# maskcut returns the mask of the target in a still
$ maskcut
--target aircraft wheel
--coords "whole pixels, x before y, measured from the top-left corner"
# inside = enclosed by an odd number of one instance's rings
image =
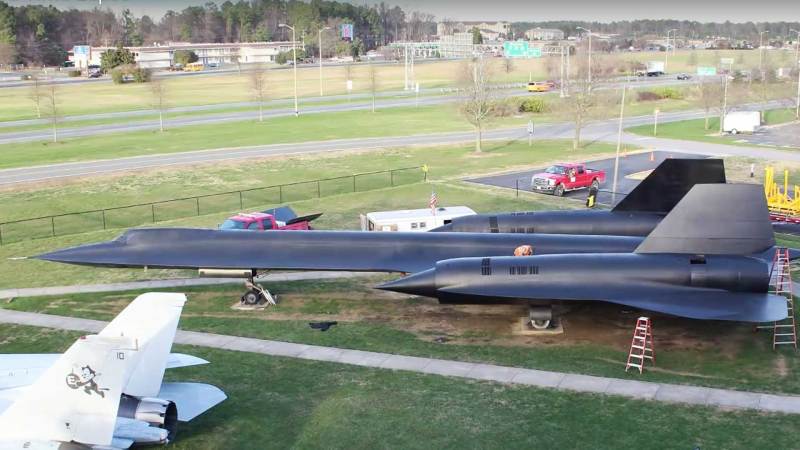
[[[256,305],[260,303],[261,299],[261,294],[258,290],[252,289],[246,292],[242,297],[242,303],[248,305]]]
[[[564,195],[565,189],[563,185],[564,184],[559,184],[555,189],[553,193],[555,195],[553,196],[561,197]]]
[[[530,323],[533,328],[539,330],[543,330],[549,328],[551,323],[551,320],[531,320]]]
[[[738,134],[738,130],[734,128],[730,132],[730,134],[735,135],[736,135]]]

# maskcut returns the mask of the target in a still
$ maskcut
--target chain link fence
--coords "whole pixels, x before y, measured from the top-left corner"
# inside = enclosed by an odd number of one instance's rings
[[[32,239],[62,236],[109,229],[124,228],[176,219],[237,210],[245,210],[256,206],[281,204],[341,194],[360,192],[426,181],[428,175],[423,165],[389,170],[361,173],[338,177],[283,184],[146,203],[18,220],[0,223],[0,245]]]

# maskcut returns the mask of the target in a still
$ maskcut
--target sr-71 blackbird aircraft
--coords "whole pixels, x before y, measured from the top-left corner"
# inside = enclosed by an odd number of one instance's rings
[[[178,421],[189,421],[227,398],[222,391],[210,384],[162,382],[165,369],[190,366],[208,363],[200,358],[170,352],[185,298],[184,294],[164,293],[148,293],[138,297],[98,334],[81,337],[63,354],[8,354],[0,355],[0,370],[3,374],[0,386],[0,449],[25,449],[86,448],[121,450],[136,445],[165,444],[174,440]]]
[[[253,233],[192,229],[134,229],[112,241],[70,248],[38,256],[45,260],[92,266],[217,269],[254,273],[259,270],[330,270],[422,273],[382,286],[387,289],[433,296],[449,302],[480,300],[490,304],[498,300],[521,299],[536,305],[540,324],[548,321],[555,303],[575,301],[606,301],[690,318],[764,322],[786,318],[786,299],[767,294],[774,240],[762,188],[757,185],[707,184],[695,186],[647,237],[541,234],[445,233],[389,233],[313,231],[270,233]],[[534,259],[504,259],[521,245],[533,246]],[[485,277],[483,272],[497,273],[497,269],[517,276]],[[458,268],[452,279],[450,269]]]
[[[434,232],[515,233],[595,235],[647,236],[663,218],[689,191],[696,184],[726,183],[723,159],[673,159],[665,160],[615,206],[609,211],[580,210],[487,214],[479,214],[456,218],[450,223],[432,230]]]

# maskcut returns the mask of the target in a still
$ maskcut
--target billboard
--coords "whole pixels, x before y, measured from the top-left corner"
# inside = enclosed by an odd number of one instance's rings
[[[698,68],[697,66],[697,75],[700,76],[713,76],[717,75],[717,71],[716,67],[703,67],[699,66]]]
[[[503,43],[504,56],[511,58],[538,58],[542,56],[542,51],[541,47],[530,46],[529,41],[507,41]]]
[[[89,55],[90,51],[90,46],[86,45],[75,45],[73,48],[73,54],[76,55]]]
[[[344,39],[348,39],[352,40],[354,36],[354,28],[353,24],[341,24],[340,28],[341,32],[341,38]]]

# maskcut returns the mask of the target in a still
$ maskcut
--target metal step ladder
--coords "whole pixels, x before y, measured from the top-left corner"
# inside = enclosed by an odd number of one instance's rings
[[[639,317],[635,327],[628,357],[625,370],[626,372],[632,367],[638,369],[641,375],[646,361],[650,360],[653,366],[655,366],[655,357],[653,341],[652,326],[650,318],[646,317]]]
[[[789,252],[788,248],[778,248],[774,256],[771,277],[771,293],[786,297],[787,303],[788,314],[787,318],[773,323],[773,349],[775,349],[780,345],[791,345],[797,350],[797,339],[796,326],[793,305],[793,285],[791,277],[790,268]]]

